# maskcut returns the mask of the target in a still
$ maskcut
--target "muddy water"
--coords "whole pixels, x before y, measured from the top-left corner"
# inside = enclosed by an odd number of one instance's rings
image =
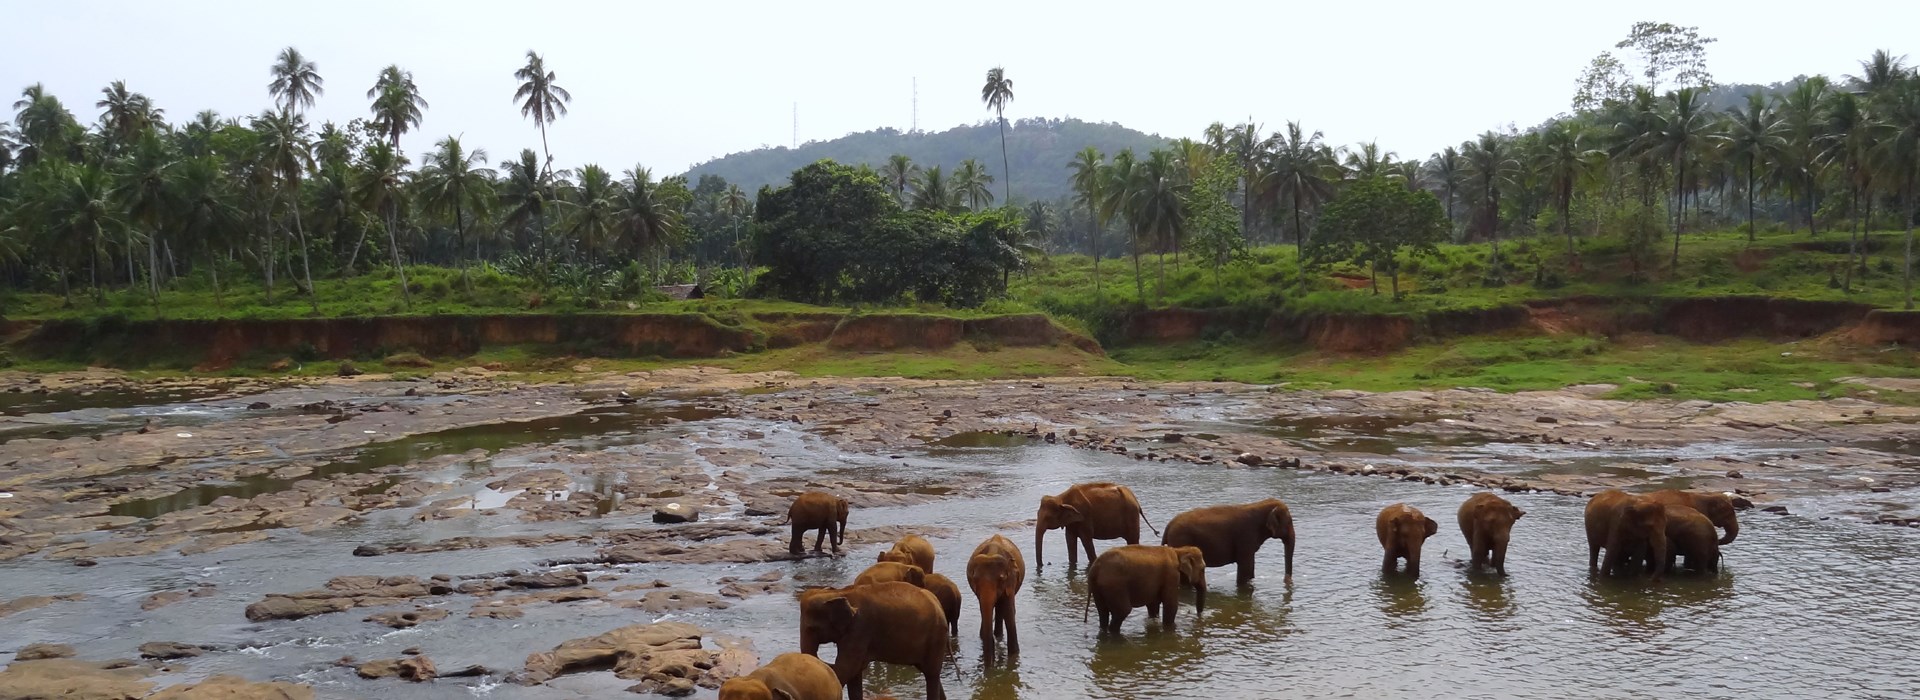
[[[963,438],[895,458],[842,452],[796,426],[725,418],[620,428],[621,439],[602,440],[590,432],[559,438],[554,444],[639,453],[649,438],[687,431],[766,452],[777,466],[755,477],[831,471],[912,483],[984,480],[986,496],[855,512],[851,525],[920,524],[951,529],[952,537],[936,538],[939,571],[960,581],[967,550],[997,531],[1026,549],[1031,571],[1018,603],[1024,654],[1012,668],[981,668],[975,606],[966,602],[958,652],[944,679],[954,698],[1455,697],[1910,697],[1920,685],[1920,660],[1900,650],[1920,616],[1909,605],[1920,596],[1920,539],[1911,531],[1846,521],[1748,514],[1740,540],[1728,548],[1724,574],[1658,585],[1592,580],[1586,572],[1579,500],[1551,495],[1512,495],[1529,513],[1516,528],[1506,579],[1464,574],[1455,565],[1464,555],[1451,510],[1472,491],[1362,477],[1162,464],[1061,447]],[[498,670],[518,669],[527,653],[626,624],[678,618],[751,642],[763,658],[795,648],[797,616],[790,595],[760,596],[723,609],[653,615],[596,602],[528,607],[520,620],[468,620],[466,598],[435,602],[455,615],[402,632],[360,621],[372,608],[290,622],[248,623],[240,609],[265,593],[313,589],[337,574],[467,574],[536,566],[540,560],[591,553],[576,545],[354,558],[348,552],[361,543],[652,526],[641,515],[536,525],[499,517],[418,523],[403,510],[374,513],[357,525],[188,556],[106,559],[90,570],[38,559],[0,563],[0,589],[13,595],[85,592],[91,598],[17,614],[0,622],[0,657],[29,642],[73,643],[86,659],[130,656],[140,642],[162,640],[218,645],[228,650],[186,663],[190,676],[217,673],[307,681],[328,698],[565,698],[612,696],[630,684],[603,672],[568,676],[534,689],[455,679],[420,685],[360,680],[330,663],[343,656],[388,659],[419,646],[445,670],[477,663]],[[1068,569],[1060,532],[1046,538],[1046,567],[1037,569],[1028,520],[1040,495],[1094,479],[1132,484],[1156,525],[1188,507],[1278,496],[1293,505],[1300,537],[1294,585],[1282,584],[1278,543],[1264,549],[1253,588],[1236,592],[1230,568],[1213,570],[1209,608],[1196,624],[1191,607],[1182,608],[1175,630],[1163,630],[1137,610],[1118,638],[1103,638],[1083,619],[1084,573]],[[882,547],[854,548],[846,558],[749,565],[636,565],[620,573],[631,582],[659,579],[688,590],[712,592],[717,578],[782,571],[798,586],[848,583]],[[1379,508],[1401,500],[1422,508],[1443,525],[1427,549],[1426,577],[1417,582],[1381,579],[1371,517]],[[217,583],[217,594],[142,613],[142,596],[198,583]],[[869,674],[869,691],[920,697],[916,675],[881,665]],[[1794,512],[1820,513],[1828,503],[1788,501]]]

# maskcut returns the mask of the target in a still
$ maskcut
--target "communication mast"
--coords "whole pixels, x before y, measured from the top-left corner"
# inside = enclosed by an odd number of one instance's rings
[[[910,133],[918,132],[917,123],[917,76],[913,78],[912,105],[912,116]]]

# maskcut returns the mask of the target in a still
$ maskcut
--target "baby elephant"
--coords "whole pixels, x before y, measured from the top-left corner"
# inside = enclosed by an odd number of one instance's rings
[[[930,542],[917,535],[907,535],[894,543],[891,549],[878,555],[877,562],[895,562],[919,566],[924,571],[930,573],[934,571],[935,551]]]
[[[764,666],[746,675],[727,680],[719,689],[719,700],[840,700],[843,688],[832,667],[814,656],[791,652],[779,655]]]
[[[1376,518],[1376,534],[1385,551],[1382,570],[1383,574],[1390,575],[1394,573],[1399,559],[1406,559],[1405,571],[1408,576],[1418,578],[1422,547],[1426,539],[1437,533],[1438,527],[1437,522],[1427,517],[1420,510],[1402,503],[1387,506]]]
[[[1163,628],[1172,630],[1178,605],[1180,585],[1191,586],[1195,594],[1196,620],[1204,610],[1206,588],[1204,555],[1199,548],[1138,545],[1123,545],[1101,553],[1088,570],[1089,603],[1099,610],[1102,630],[1116,633],[1133,608],[1146,606],[1148,617],[1161,616]]]
[[[1704,573],[1717,573],[1720,558],[1719,535],[1710,517],[1690,507],[1685,506],[1665,505],[1666,523],[1665,535],[1668,541],[1667,570],[1675,571],[1674,560],[1684,554],[1686,567]]]
[[[818,530],[814,547],[816,553],[821,552],[823,541],[830,539],[836,553],[843,542],[849,513],[849,505],[846,500],[823,492],[813,491],[801,494],[789,508],[788,519],[791,527],[790,554],[797,557],[803,553],[802,540],[804,532],[808,530]]]
[[[1506,575],[1504,561],[1512,525],[1526,513],[1498,495],[1483,492],[1474,495],[1462,504],[1457,513],[1458,524],[1471,552],[1470,571],[1489,565],[1502,576]]]
[[[892,562],[880,562],[869,567],[856,578],[855,585],[900,581],[912,584],[917,587],[926,588],[925,572],[917,566]]]

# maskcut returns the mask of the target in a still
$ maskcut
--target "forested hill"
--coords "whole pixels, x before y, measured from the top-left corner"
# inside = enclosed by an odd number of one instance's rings
[[[922,168],[937,165],[949,173],[965,159],[977,159],[995,179],[992,189],[996,197],[1002,192],[1000,131],[992,121],[935,132],[908,133],[889,128],[857,133],[828,141],[809,142],[797,148],[767,148],[732,154],[694,166],[687,174],[691,182],[706,174],[719,175],[751,194],[763,185],[786,182],[793,170],[825,158],[848,164],[867,164],[878,170],[892,154],[904,154]],[[1129,148],[1142,155],[1167,144],[1169,139],[1136,131],[1116,124],[1087,122],[1074,119],[1027,119],[1009,123],[1006,146],[1016,200],[1052,200],[1070,194],[1068,163],[1074,153],[1091,146],[1108,155]]]

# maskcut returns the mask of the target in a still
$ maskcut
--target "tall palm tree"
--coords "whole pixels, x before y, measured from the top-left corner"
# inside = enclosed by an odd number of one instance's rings
[[[992,204],[993,198],[990,188],[993,179],[976,160],[966,158],[954,172],[953,185],[957,195],[968,203],[969,208],[978,211]]]
[[[597,266],[600,252],[611,242],[616,225],[620,189],[608,171],[594,163],[580,168],[578,185],[569,189],[567,198],[561,201],[570,209],[567,233],[587,253],[589,267]]]
[[[22,89],[22,98],[13,104],[16,114],[13,120],[20,143],[16,159],[21,166],[31,165],[46,159],[70,158],[71,148],[83,134],[74,117],[57,97],[47,92],[42,84],[37,83]]]
[[[1297,122],[1288,122],[1285,135],[1275,134],[1260,189],[1264,198],[1278,202],[1285,202],[1291,211],[1297,251],[1303,251],[1306,238],[1303,214],[1307,209],[1315,209],[1332,196],[1337,167],[1331,150],[1324,144],[1321,132],[1306,134]]]
[[[269,93],[276,98],[276,105],[286,112],[297,113],[313,105],[317,97],[324,94],[324,79],[319,75],[316,63],[308,60],[294,47],[287,47],[279,54],[275,63],[269,71],[273,79],[269,86]]]
[[[1566,241],[1569,260],[1577,266],[1578,258],[1570,225],[1570,209],[1576,185],[1594,171],[1603,153],[1590,147],[1585,131],[1579,123],[1569,119],[1553,123],[1541,133],[1538,149],[1532,155],[1532,166],[1545,176],[1551,196],[1558,208],[1561,232]]]
[[[742,273],[742,292],[745,288],[747,269],[744,244],[740,237],[739,224],[746,215],[751,202],[736,183],[730,183],[727,190],[722,194],[720,204],[729,215],[733,226],[734,248],[738,263]],[[904,185],[900,191],[904,192]]]
[[[1870,58],[1860,62],[1861,74],[1849,77],[1860,86],[1862,93],[1870,97],[1879,96],[1896,86],[1912,72],[1906,65],[1906,56],[1893,56],[1888,50],[1880,49],[1875,51]]]
[[[1138,207],[1139,199],[1139,172],[1138,162],[1131,149],[1123,149],[1110,159],[1103,171],[1101,187],[1101,218],[1110,221],[1119,216],[1127,222],[1130,253],[1133,259],[1136,282],[1136,298],[1139,303],[1145,303],[1144,282],[1141,264],[1141,255],[1144,251],[1144,239],[1141,213]]]
[[[1492,244],[1492,273],[1497,275],[1501,274],[1499,243],[1500,200],[1503,187],[1509,184],[1519,166],[1509,139],[1493,130],[1482,133],[1476,140],[1465,143],[1461,150],[1465,171],[1469,177],[1469,184],[1477,199],[1478,209],[1474,216],[1479,223],[1481,232]]]
[[[1689,87],[1667,93],[1664,108],[1659,114],[1654,146],[1658,154],[1672,165],[1675,183],[1672,269],[1677,271],[1681,236],[1685,227],[1685,211],[1689,195],[1697,193],[1701,158],[1716,150],[1727,138],[1718,132],[1718,122],[1706,107],[1705,91]]]
[[[158,246],[163,225],[170,213],[169,171],[174,164],[173,154],[169,153],[158,135],[150,129],[141,134],[123,166],[120,183],[113,192],[131,224],[137,224],[147,245],[147,263],[148,291],[157,312],[159,308],[159,269]],[[128,254],[131,262],[133,251],[129,249]]]
[[[1003,156],[1003,180],[1006,201],[1011,202],[1010,183],[1010,166],[1008,161],[1005,135],[1006,123],[1004,116],[1004,107],[1014,99],[1013,82],[1005,76],[1003,67],[996,66],[988,71],[985,83],[981,92],[981,98],[988,108],[995,111],[999,126]]]
[[[1754,200],[1759,187],[1755,172],[1767,168],[1781,157],[1786,142],[1780,121],[1761,93],[1757,91],[1748,94],[1746,105],[1731,112],[1731,120],[1728,126],[1728,157],[1739,167],[1744,170],[1749,238],[1750,243],[1756,239],[1754,209]]]
[[[1920,79],[1908,78],[1900,88],[1891,91],[1885,100],[1878,137],[1878,162],[1886,177],[1897,185],[1904,211],[1903,221],[1906,233],[1903,272],[1904,309],[1914,309],[1912,282],[1913,270],[1914,227],[1916,214],[1920,212]]]
[[[1804,197],[1805,211],[1810,235],[1817,235],[1817,199],[1821,168],[1818,156],[1823,136],[1822,127],[1831,86],[1825,76],[1815,76],[1803,80],[1779,98],[1777,108],[1785,131],[1786,147],[1781,162],[1788,180],[1796,191]]]
[[[1383,178],[1389,174],[1397,154],[1390,151],[1382,152],[1376,140],[1358,145],[1357,149],[1347,152],[1344,159],[1344,165],[1350,177],[1357,179]]]
[[[962,207],[961,203],[963,196],[943,172],[940,166],[935,165],[921,170],[913,188],[911,199],[912,208],[920,210],[950,212]]]
[[[1876,148],[1874,141],[1876,130],[1861,98],[1850,92],[1836,92],[1829,97],[1830,103],[1825,111],[1824,136],[1818,159],[1826,168],[1837,170],[1849,196],[1848,208],[1852,222],[1849,232],[1848,253],[1842,285],[1842,292],[1851,293],[1851,280],[1855,269],[1854,260],[1862,233],[1862,199],[1870,201],[1873,169],[1868,165]]]
[[[420,173],[421,205],[426,212],[442,215],[451,214],[454,220],[456,235],[456,263],[460,268],[463,281],[471,293],[471,281],[467,272],[466,256],[468,240],[469,211],[478,216],[484,215],[494,200],[493,185],[494,171],[486,167],[487,152],[483,149],[466,150],[457,136],[449,136],[436,143],[436,149],[427,156]]]
[[[545,223],[549,205],[553,199],[552,187],[540,163],[539,156],[529,149],[523,149],[517,159],[500,163],[504,176],[500,186],[501,204],[505,207],[504,223],[513,227],[530,231],[530,237],[540,256],[539,282],[544,290],[550,278],[546,273],[551,256],[551,246],[547,240]]]
[[[373,124],[378,132],[387,136],[392,147],[396,152],[401,152],[400,138],[414,127],[418,127],[423,119],[423,113],[429,106],[418,90],[411,73],[395,65],[390,65],[382,70],[373,87],[368,90],[366,96],[371,101],[370,110],[374,118]]]
[[[49,191],[41,197],[46,211],[40,220],[46,243],[40,248],[50,250],[77,250],[88,255],[90,286],[97,302],[103,299],[99,278],[101,254],[110,236],[124,225],[120,215],[120,208],[112,199],[112,176],[103,168],[90,164],[71,164],[59,163],[51,174]],[[56,255],[63,267],[62,280],[67,255]]]
[[[1040,242],[1044,244],[1051,241],[1055,232],[1056,217],[1051,205],[1042,200],[1034,200],[1024,207],[1023,218],[1024,222],[1023,233],[1028,242]],[[1047,249],[1043,247],[1043,252]]]
[[[653,180],[650,170],[638,165],[626,172],[624,199],[618,207],[619,234],[625,245],[633,250],[636,262],[642,258],[651,259],[654,277],[659,278],[660,260],[680,228],[682,215],[662,190],[661,184]]]
[[[100,119],[101,126],[115,148],[123,147],[133,144],[143,132],[162,125],[164,111],[154,106],[148,97],[140,93],[129,91],[123,81],[117,80],[101,90],[103,97],[94,106],[103,110]]]
[[[400,250],[398,229],[402,209],[406,204],[406,192],[404,186],[405,162],[388,143],[374,143],[367,148],[358,189],[358,195],[362,207],[369,211],[381,212],[385,217],[384,226],[389,242],[390,258],[398,279],[406,308],[411,309],[410,288]]]
[[[303,275],[312,312],[318,313],[316,290],[311,275],[310,252],[301,216],[304,203],[300,192],[306,173],[314,168],[304,117],[291,111],[262,114],[256,121],[256,130],[262,131],[264,152],[268,168],[276,179],[284,203],[292,218],[295,237],[301,248]]]
[[[552,161],[547,140],[547,126],[559,118],[567,115],[571,96],[569,92],[558,84],[556,74],[545,67],[543,57],[530,49],[527,53],[527,64],[515,72],[515,78],[522,81],[513,98],[519,102],[523,116],[532,119],[541,131],[545,168],[550,174]]]
[[[1255,227],[1257,189],[1262,176],[1261,170],[1266,163],[1267,151],[1273,141],[1260,139],[1259,133],[1261,126],[1250,121],[1226,130],[1220,137],[1220,141],[1225,150],[1241,167],[1241,208],[1243,237],[1250,243],[1253,239]]]
[[[213,139],[223,126],[222,122],[217,112],[213,110],[203,110],[182,127],[182,145],[183,155],[192,158],[200,158],[213,155]]]
[[[1165,253],[1172,249],[1176,254],[1187,230],[1184,199],[1191,186],[1173,153],[1166,150],[1155,150],[1137,167],[1132,204],[1133,216],[1138,222],[1136,229],[1141,235],[1141,243],[1152,247],[1157,254],[1158,294],[1165,299]]]
[[[897,201],[905,204],[907,190],[912,184],[919,171],[919,167],[907,156],[900,154],[892,154],[881,169],[881,176],[889,188],[893,190]]]
[[[1466,179],[1464,164],[1456,148],[1450,146],[1445,148],[1430,161],[1427,167],[1429,176],[1439,185],[1446,208],[1446,214],[1450,230],[1455,224],[1454,206],[1457,199],[1457,192]]]
[[[179,238],[189,253],[196,251],[205,256],[214,287],[216,305],[224,306],[223,294],[219,280],[219,271],[222,254],[231,247],[241,226],[242,216],[235,204],[219,160],[207,155],[183,160],[168,173],[168,196],[172,209],[171,218],[176,222]]]
[[[1072,173],[1071,180],[1075,203],[1085,207],[1088,212],[1089,229],[1088,234],[1093,261],[1093,277],[1097,301],[1103,302],[1099,266],[1101,257],[1100,240],[1106,219],[1102,216],[1104,155],[1089,145],[1075,154],[1068,166]]]

